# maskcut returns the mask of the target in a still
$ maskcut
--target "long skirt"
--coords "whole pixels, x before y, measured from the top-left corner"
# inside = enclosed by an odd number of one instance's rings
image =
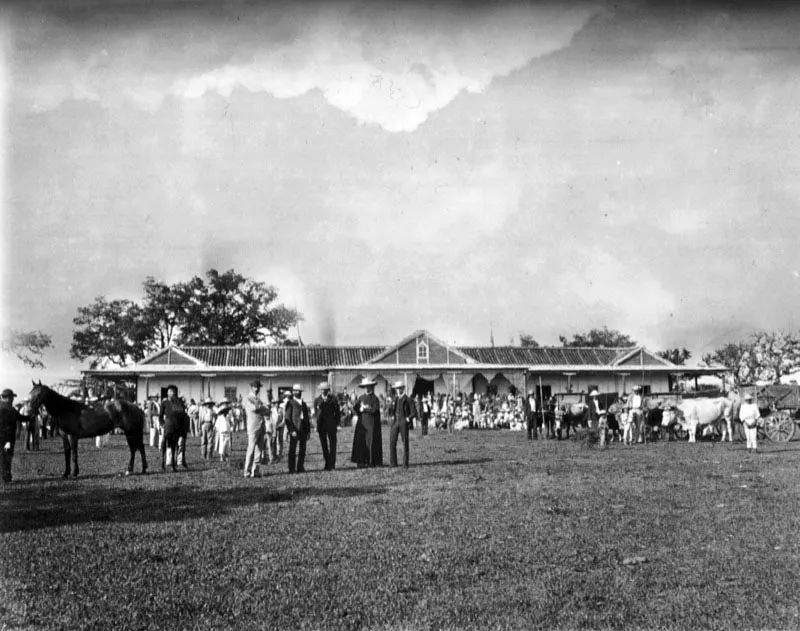
[[[380,416],[374,415],[362,414],[359,418],[355,427],[351,457],[351,461],[360,466],[383,466],[382,436],[380,420]]]

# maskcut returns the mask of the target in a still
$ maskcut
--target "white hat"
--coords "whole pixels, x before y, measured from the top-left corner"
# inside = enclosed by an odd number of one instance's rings
[[[392,387],[396,389],[403,388],[405,388],[405,384],[404,381],[400,380],[399,380],[395,382]]]
[[[744,399],[746,400],[750,399],[751,400],[753,399],[753,395],[751,393],[747,393],[744,395]]]
[[[214,401],[212,398],[208,397],[202,403],[202,405],[214,405],[215,402]]]
[[[641,389],[642,389],[640,385],[634,385],[632,389],[635,392],[641,391]]]
[[[320,390],[331,390],[331,386],[330,383],[326,382],[321,382],[318,386],[319,391]]]
[[[595,389],[596,390],[592,390],[589,394],[589,396],[599,396],[599,392]]]
[[[358,387],[362,387],[373,386],[377,384],[377,382],[368,378],[364,377],[366,378],[363,378],[360,384],[358,384]]]
[[[295,383],[292,387],[292,391],[303,391],[303,388],[301,384]]]

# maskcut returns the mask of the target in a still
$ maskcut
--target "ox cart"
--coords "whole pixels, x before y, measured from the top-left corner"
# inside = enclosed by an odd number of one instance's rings
[[[781,442],[787,442],[793,438],[800,422],[800,384],[784,385],[744,386],[740,388],[740,394],[743,398],[747,394],[751,394],[761,413],[763,425],[759,424],[759,435],[763,434],[772,441]],[[736,430],[738,438],[744,440],[744,434],[741,423],[737,423]]]

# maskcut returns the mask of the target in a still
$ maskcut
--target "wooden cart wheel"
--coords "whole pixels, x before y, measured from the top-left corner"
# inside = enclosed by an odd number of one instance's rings
[[[772,413],[764,419],[765,423],[765,429],[767,436],[771,441],[780,442],[787,442],[792,439],[795,431],[795,423],[788,411],[782,410]]]

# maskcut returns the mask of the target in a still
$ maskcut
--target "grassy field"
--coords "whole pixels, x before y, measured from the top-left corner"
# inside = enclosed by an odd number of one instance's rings
[[[234,467],[202,462],[192,438],[188,471],[162,472],[154,449],[149,449],[151,474],[120,477],[128,453],[121,436],[101,450],[82,440],[80,479],[63,481],[59,439],[44,441],[41,453],[16,451],[13,486],[2,490],[0,628],[17,629],[486,629],[573,628],[720,629],[800,628],[799,444],[764,444],[762,453],[749,456],[742,443],[664,443],[602,450],[571,441],[526,441],[520,432],[478,431],[412,437],[412,468],[357,470],[348,462],[352,432],[340,431],[339,470],[324,473],[316,435],[310,440],[306,474],[288,476],[285,461],[267,467],[263,479],[244,479],[241,474],[245,437],[234,437]]]

